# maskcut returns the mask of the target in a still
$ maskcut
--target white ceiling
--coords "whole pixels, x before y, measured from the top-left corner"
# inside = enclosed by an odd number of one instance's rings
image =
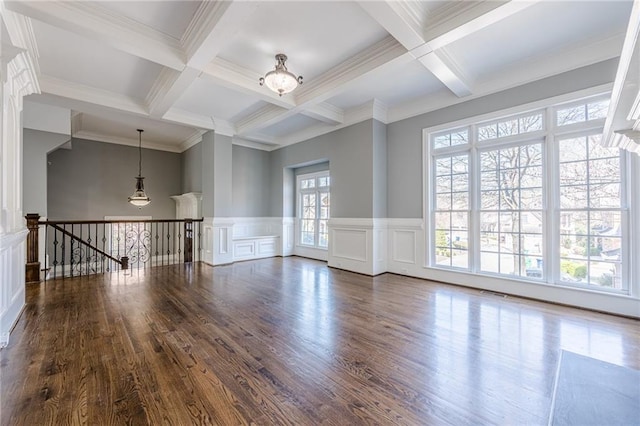
[[[218,1],[73,1],[65,2],[4,0],[5,15],[12,43],[29,50],[38,71],[42,94],[30,96],[25,108],[38,104],[62,106],[74,111],[73,136],[118,143],[137,144],[137,128],[144,128],[144,146],[179,152],[198,142],[208,129],[234,137],[235,142],[251,141],[265,149],[286,145],[372,117],[388,123],[590,64],[619,56],[633,1],[425,1]],[[289,70],[304,77],[304,85],[282,98],[258,85],[258,79],[274,67],[276,53],[286,53]]]

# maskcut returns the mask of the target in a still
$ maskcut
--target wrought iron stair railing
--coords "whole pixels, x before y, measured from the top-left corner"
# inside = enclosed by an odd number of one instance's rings
[[[26,278],[27,282],[40,281],[40,270],[44,271],[44,279],[70,277],[118,271],[122,270],[197,261],[201,259],[201,219],[131,220],[54,221],[40,220],[38,215],[27,215],[27,226],[30,232],[27,242],[27,259]],[[44,264],[42,270],[38,258],[38,231],[39,227],[44,227]]]

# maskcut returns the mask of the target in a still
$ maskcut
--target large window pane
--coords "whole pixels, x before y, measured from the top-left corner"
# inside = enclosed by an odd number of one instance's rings
[[[561,140],[559,144],[561,212],[560,234],[561,279],[567,282],[612,289],[623,289],[622,276],[622,246],[621,179],[620,154],[618,149],[606,148],[599,145],[600,136],[579,137],[580,143],[575,143],[578,138]],[[581,185],[562,185],[570,182],[577,182]]]
[[[623,250],[632,246],[626,240],[630,234],[624,230],[625,180],[629,178],[629,171],[621,166],[624,157],[619,149],[600,145],[603,123],[608,111],[609,100],[599,96],[594,98],[462,127],[464,136],[457,139],[454,131],[442,132],[431,136],[431,185],[429,197],[432,203],[432,265],[453,268],[473,269],[488,273],[533,280],[555,280],[558,284],[627,292],[629,283],[623,282],[623,262],[630,255]],[[552,114],[553,118],[550,129],[546,127],[546,117]],[[553,235],[553,246],[545,239]],[[469,240],[475,251],[469,253]],[[549,276],[548,270],[554,271],[555,276]]]
[[[299,216],[300,220],[299,231],[299,244],[322,248],[327,248],[329,239],[328,228],[328,220],[330,216],[330,195],[329,191],[330,179],[328,173],[317,173],[317,174],[298,176],[299,198]]]
[[[481,253],[480,268],[484,271],[510,275],[524,276],[535,279],[542,278],[542,265],[534,261],[536,272],[527,271],[533,262],[528,258],[532,255],[541,255],[543,191],[542,186],[542,147],[540,143],[486,151],[480,153],[480,191],[481,205],[480,220],[481,234],[480,249]],[[496,256],[488,255],[496,252]],[[498,191],[493,190],[497,186]]]

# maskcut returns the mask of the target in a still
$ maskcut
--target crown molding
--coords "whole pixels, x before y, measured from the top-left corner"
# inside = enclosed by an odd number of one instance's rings
[[[528,0],[524,1],[510,0],[483,0],[475,2],[449,2],[442,6],[427,18],[424,35],[425,41],[434,50],[441,48],[511,16],[537,3],[542,0]]]
[[[225,13],[231,2],[223,2],[213,1],[215,2],[203,1],[199,6],[181,38],[180,44],[189,57],[199,48]]]
[[[612,91],[610,104],[603,132],[603,146],[616,146],[640,153],[640,134],[637,130],[640,126],[640,90],[637,85],[640,81],[640,74],[638,70],[640,66],[640,1],[635,0],[633,4],[629,22],[627,27]]]
[[[295,97],[296,103],[300,106],[312,102],[316,103],[324,101],[334,95],[338,89],[375,70],[382,66],[386,65],[407,53],[407,49],[403,46],[392,36],[387,37],[367,48],[316,78],[314,81],[298,89]]]
[[[83,139],[101,142],[130,146],[137,148],[139,143],[138,139],[126,138],[108,135],[103,133],[81,130],[74,134],[72,139]],[[170,145],[161,143],[145,141],[143,148],[178,153],[182,152],[180,147],[175,145]]]
[[[202,141],[202,139],[203,135],[208,131],[206,130],[198,129],[188,138],[180,144],[180,151],[178,152],[183,152],[194,146]]]
[[[236,134],[236,130],[234,125],[228,121],[223,119],[213,117],[215,128],[215,133],[232,137]]]
[[[246,138],[240,137],[233,137],[232,144],[249,148],[256,149],[269,152],[279,148],[281,146],[268,141],[274,139],[265,136],[264,141],[261,137],[260,140],[254,141]]]
[[[210,63],[241,28],[246,20],[259,6],[258,2],[235,1],[204,1],[200,5],[183,36],[181,40],[181,45],[186,53],[188,66],[201,70]]]
[[[61,2],[45,1],[12,1],[5,3],[7,9],[57,27],[65,29],[90,38],[104,42],[110,46],[138,57],[178,70],[182,70],[186,64],[179,40],[129,18],[110,11],[94,2],[76,1]]]
[[[148,113],[153,117],[160,118],[168,111],[198,77],[200,71],[190,67],[186,67],[183,71],[179,72],[166,68],[163,69],[153,85],[147,96]]]
[[[204,67],[200,77],[210,80],[219,85],[253,96],[257,96],[261,100],[280,107],[288,109],[294,108],[296,104],[291,96],[282,97],[264,87],[259,86],[258,81],[261,75],[253,71],[221,58],[215,58],[211,63]]]
[[[45,75],[40,75],[40,83],[42,92],[66,98],[89,103],[136,114],[147,116],[147,110],[143,101],[126,96],[103,90],[75,83]]]
[[[162,118],[162,120],[184,125],[191,126],[207,130],[215,130],[215,124],[213,118],[172,107],[167,112]]]
[[[236,124],[239,134],[245,134],[250,133],[257,129],[262,129],[304,111],[312,105],[319,104],[334,95],[343,86],[353,82],[379,67],[388,65],[407,54],[407,50],[392,37],[388,36],[384,39],[355,55],[317,78],[309,85],[297,89],[295,99],[297,106],[289,110],[280,108],[270,105],[262,108]]]
[[[321,102],[321,103],[310,105],[301,111],[301,114],[329,124],[341,124],[344,120],[344,111],[343,109],[326,102]]]
[[[263,107],[236,123],[236,127],[238,134],[245,135],[252,130],[258,128],[263,128],[280,121],[282,121],[284,115],[288,113],[290,114],[286,116],[294,115],[289,112],[294,110],[289,110],[273,105],[268,105]]]
[[[3,8],[3,18],[10,40],[10,44],[16,47],[26,50],[29,54],[29,59],[34,75],[40,75],[40,68],[38,59],[39,55],[38,47],[31,19]],[[3,49],[6,45],[3,41]]]
[[[447,53],[444,47],[418,58],[418,60],[437,78],[450,90],[458,97],[464,97],[468,96],[472,93],[468,79],[464,77],[460,67],[455,62]]]
[[[423,20],[417,7],[413,7],[407,2],[403,0],[387,1],[377,1],[363,0],[358,2],[359,6],[366,12],[400,43],[409,50],[421,45],[425,42],[423,35]]]
[[[389,122],[396,122],[447,107],[509,89],[586,66],[617,57],[622,41],[623,34],[618,34],[606,39],[586,44],[580,43],[577,48],[572,46],[557,52],[540,57],[534,57],[525,62],[521,62],[510,68],[506,68],[499,73],[493,75],[488,79],[476,81],[473,94],[463,98],[459,98],[449,91],[440,91],[423,98],[390,108],[389,113]]]

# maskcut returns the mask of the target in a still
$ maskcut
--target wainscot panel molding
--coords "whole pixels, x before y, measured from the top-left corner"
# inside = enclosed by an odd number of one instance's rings
[[[282,230],[280,242],[281,243],[280,252],[280,256],[290,256],[294,254],[295,244],[295,226],[296,222],[294,217],[282,217]]]
[[[203,260],[207,263],[213,265],[218,265],[233,263],[233,250],[232,243],[234,222],[232,218],[204,218],[203,227],[203,247],[204,253]]]
[[[343,269],[368,275],[375,275],[386,272],[387,249],[386,245],[387,223],[386,219],[356,218],[331,218],[329,222],[329,235],[328,266]]]
[[[232,244],[232,256],[233,261],[238,261],[270,257],[282,255],[283,248],[282,237],[284,230],[284,223],[283,218],[277,217],[233,217]]]
[[[26,253],[26,238],[29,231],[25,229],[16,232],[0,235],[0,284],[0,327],[0,348],[7,346],[9,341],[9,335],[21,312],[25,305],[25,275]]]
[[[388,237],[387,256],[387,271],[390,272],[404,275],[419,276],[423,271],[423,267],[425,263],[424,254],[424,223],[422,219],[410,218],[394,218],[392,219],[387,219]]]

